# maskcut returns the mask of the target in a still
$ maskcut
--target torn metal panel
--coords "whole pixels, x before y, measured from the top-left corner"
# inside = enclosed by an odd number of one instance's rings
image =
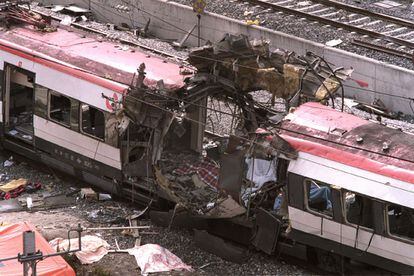
[[[183,206],[182,201],[172,190],[171,191],[170,184],[167,178],[162,174],[160,169],[156,167],[154,167],[155,172],[155,176],[157,183],[162,190],[166,193],[172,202],[179,203]]]
[[[333,70],[327,62],[322,58],[310,53],[303,56],[298,56],[293,53],[282,50],[271,51],[268,42],[258,41],[249,42],[246,36],[241,35],[237,36],[227,34],[223,39],[214,45],[198,48],[191,52],[188,61],[199,70],[191,81],[197,83],[200,79],[196,76],[209,74],[216,78],[215,84],[221,84],[224,90],[233,87],[233,93],[240,94],[258,90],[266,90],[272,95],[272,105],[276,97],[289,100],[298,94],[304,95],[309,100],[320,101],[328,99],[337,92],[341,81],[347,79],[353,71],[340,68]],[[222,85],[227,82],[232,85]]]
[[[52,26],[51,22],[51,18],[47,17],[43,17],[42,15],[33,12],[29,10],[24,9],[20,7],[18,1],[13,1],[15,2],[8,3],[7,7],[3,7],[0,12],[5,13],[6,25],[8,28],[14,22],[20,23],[24,23],[29,24],[35,26],[39,30],[43,32],[54,32],[57,30],[56,27]]]
[[[276,248],[280,230],[282,224],[280,220],[270,213],[262,208],[257,208],[256,213],[255,228],[256,232],[253,239],[252,244],[257,248],[263,251],[268,254],[273,254]]]
[[[240,195],[241,188],[244,171],[244,165],[245,153],[242,151],[237,151],[232,153],[225,153],[221,155],[220,164],[219,187],[225,191],[229,194],[234,198],[238,199]]]
[[[171,210],[168,212],[154,211],[150,211],[150,218],[153,223],[160,226],[165,227],[179,228],[198,229],[208,229],[208,222],[206,218],[201,217],[192,215],[185,211],[181,212],[175,212]]]
[[[229,196],[228,198],[219,203],[213,208],[209,210],[206,214],[208,217],[215,218],[232,218],[246,213],[246,209],[240,205],[233,199]]]

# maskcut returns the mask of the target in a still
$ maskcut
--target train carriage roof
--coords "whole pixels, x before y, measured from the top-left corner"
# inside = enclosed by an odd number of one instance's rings
[[[141,63],[145,63],[146,69],[146,78],[144,82],[148,87],[156,87],[157,83],[162,80],[166,89],[174,90],[183,87],[185,77],[182,73],[181,66],[166,59],[148,53],[138,48],[130,48],[123,46],[118,43],[105,41],[97,35],[84,32],[72,28],[68,29],[59,28],[54,32],[41,32],[28,25],[24,26],[20,25],[7,30],[0,32],[0,49],[19,55],[26,58],[30,56],[32,60],[37,61],[42,60],[44,65],[54,65],[49,62],[61,65],[70,70],[60,70],[95,83],[97,77],[110,82],[123,84],[123,89],[125,89],[125,85],[130,85],[134,75]],[[101,81],[97,83],[101,85],[106,82]]]
[[[281,125],[281,136],[287,140],[296,150],[307,153],[371,172],[414,184],[414,136],[397,129],[393,129],[377,123],[362,119],[356,116],[338,111],[318,103],[306,103],[297,108],[286,117]]]

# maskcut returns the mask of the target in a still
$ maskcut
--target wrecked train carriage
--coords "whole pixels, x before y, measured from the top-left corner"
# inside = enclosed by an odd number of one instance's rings
[[[219,196],[204,201],[206,206],[190,206],[198,212],[190,212],[177,208],[167,213],[152,211],[151,216],[154,221],[167,226],[196,228],[195,242],[205,249],[232,261],[243,262],[246,258],[246,252],[241,246],[253,246],[269,254],[280,252],[308,260],[317,261],[326,271],[337,272],[347,267],[350,260],[358,261],[393,272],[412,275],[414,271],[414,217],[413,204],[414,164],[412,135],[338,111],[317,103],[306,103],[289,113],[279,124],[275,124],[267,130],[258,129],[251,140],[231,135],[224,151],[220,153],[217,186]],[[179,195],[176,199],[179,207],[187,204]],[[197,177],[189,180],[198,183],[198,172]]]
[[[134,181],[134,169],[128,176],[122,172],[128,170],[130,163],[143,159],[148,148],[162,144],[162,130],[170,123],[171,117],[168,112],[158,112],[157,104],[162,103],[162,109],[175,109],[175,101],[160,100],[156,93],[164,93],[176,97],[183,85],[186,77],[179,65],[153,55],[141,51],[105,41],[96,36],[84,33],[74,29],[68,30],[59,28],[54,32],[41,32],[30,25],[20,25],[1,32],[0,43],[2,85],[1,100],[2,145],[6,148],[76,176],[108,192],[131,195],[133,189],[129,183]],[[134,116],[141,102],[147,102],[151,104],[141,106],[141,117]],[[138,90],[149,92],[145,95],[135,94]],[[144,181],[140,189],[148,189],[148,184]],[[125,101],[130,108],[122,108]]]
[[[412,135],[345,113],[339,112],[329,107],[314,103],[306,103],[287,115],[277,128],[279,133],[298,153],[298,158],[290,161],[287,170],[287,212],[289,220],[288,238],[302,244],[329,252],[333,256],[343,256],[345,261],[351,259],[398,273],[410,275],[414,273],[414,208],[413,194],[414,190],[414,157],[412,151],[414,146]],[[316,250],[318,257],[326,260],[326,253]],[[336,257],[337,266],[340,267],[340,258]]]

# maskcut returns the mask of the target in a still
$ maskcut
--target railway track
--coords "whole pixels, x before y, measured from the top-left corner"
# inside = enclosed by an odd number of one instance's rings
[[[414,46],[414,22],[407,20],[383,14],[370,11],[354,6],[331,0],[238,0],[241,2],[246,2],[263,8],[297,16],[312,21],[342,29],[363,36],[358,38],[358,42],[352,44],[374,50],[409,58],[413,58]]]

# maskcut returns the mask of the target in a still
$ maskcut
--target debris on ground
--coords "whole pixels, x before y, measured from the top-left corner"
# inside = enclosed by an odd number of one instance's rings
[[[4,184],[0,184],[0,200],[8,200],[10,199],[19,197],[20,195],[24,193],[31,194],[40,189],[41,189],[42,185],[39,183],[32,183],[31,181],[29,184],[27,179],[19,178],[21,179],[17,179],[7,182],[9,183]]]
[[[4,161],[3,163],[3,167],[9,167],[13,165],[14,164],[13,159],[13,157],[8,158],[10,159]]]
[[[82,188],[80,194],[80,198],[89,200],[94,199],[92,200],[97,200],[98,198],[98,194],[91,188]]]
[[[138,265],[141,269],[141,274],[146,275],[149,273],[154,273],[174,271],[187,271],[192,272],[193,270],[191,266],[187,265],[178,257],[172,253],[168,250],[159,245],[155,244],[146,244],[128,250],[129,254],[134,256],[136,260]]]
[[[27,183],[27,179],[21,178],[20,179],[14,180],[11,181],[5,184],[0,186],[0,191],[7,193],[8,193],[21,187],[24,187]]]

